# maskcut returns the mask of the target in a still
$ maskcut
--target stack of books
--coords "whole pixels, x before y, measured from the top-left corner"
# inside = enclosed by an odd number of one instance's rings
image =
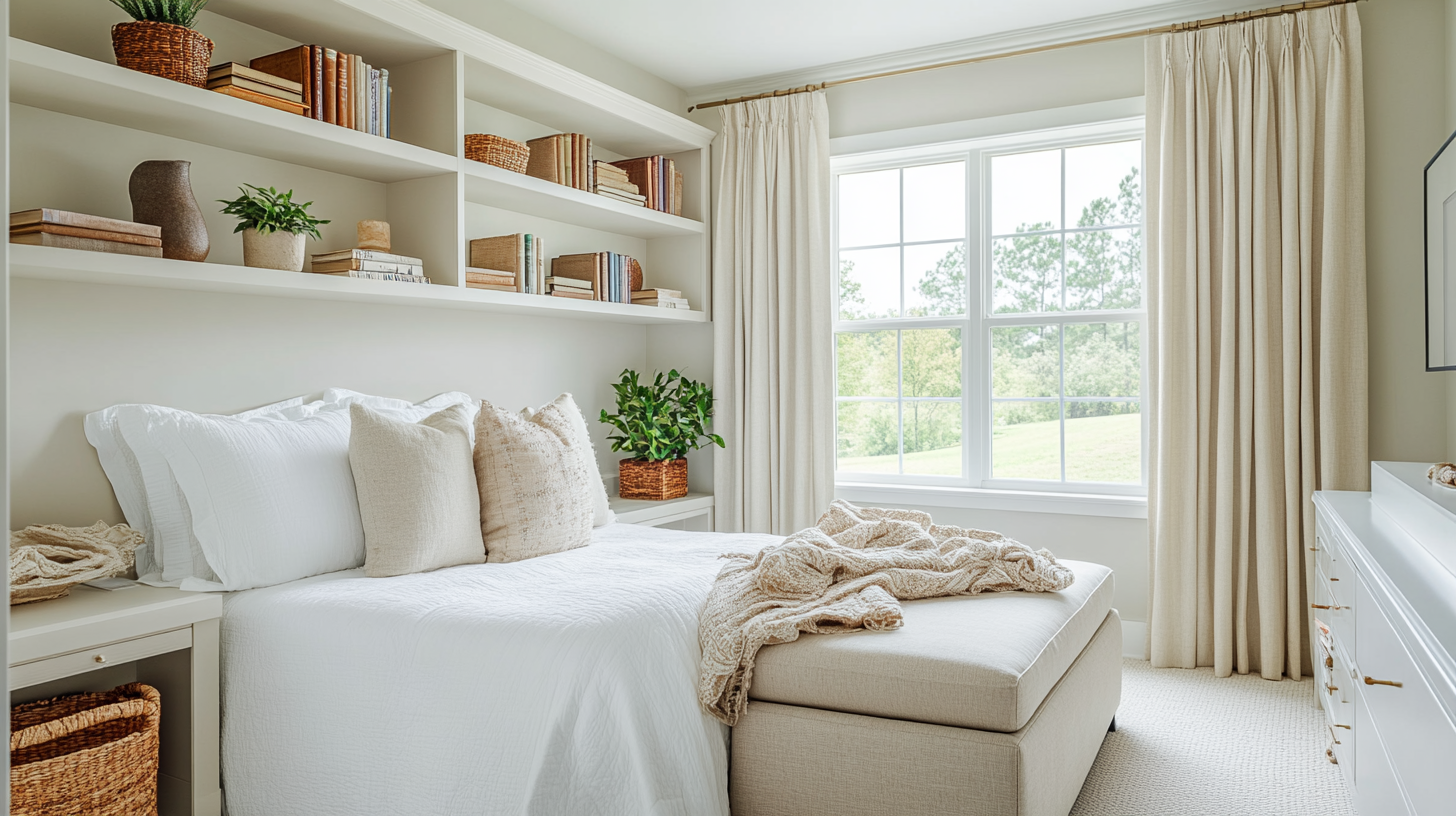
[[[160,227],[121,220],[46,208],[12,213],[10,217],[11,243],[160,258],[163,254]]]
[[[387,138],[392,138],[392,93],[388,70],[375,68],[358,56],[315,45],[304,45],[251,60],[250,69],[300,84],[305,115],[316,120]]]
[[[690,309],[688,302],[682,295],[680,290],[659,289],[648,289],[632,292],[631,301],[635,305],[655,306],[665,308]]]
[[[469,267],[466,272],[466,287],[503,291],[513,291],[530,294],[546,294],[544,241],[538,236],[522,233],[471,240],[469,246]]]
[[[303,84],[236,63],[226,63],[209,68],[207,88],[213,91],[280,110],[306,116],[309,106],[304,103]]]
[[[374,250],[358,249],[348,249],[312,256],[311,272],[315,273],[346,277],[407,283],[430,284],[429,278],[425,276],[421,259]]]
[[[590,292],[593,299],[607,302],[632,303],[631,274],[631,257],[611,252],[595,252],[560,256],[552,260],[551,295],[565,297],[580,297],[580,292]]]
[[[593,152],[591,139],[582,134],[566,133],[531,140],[527,142],[530,151],[526,175],[590,192],[594,189],[593,172]]]
[[[549,289],[549,294],[554,297],[589,300],[597,300],[594,281],[571,278],[553,276],[546,279]]]
[[[629,180],[645,198],[645,204],[648,208],[674,215],[681,215],[683,178],[681,172],[677,171],[673,160],[664,156],[650,156],[610,163],[625,172]]]
[[[598,161],[594,163],[594,190],[597,194],[637,206],[646,206],[646,196],[641,194],[637,185],[631,182],[626,171],[608,162]]]

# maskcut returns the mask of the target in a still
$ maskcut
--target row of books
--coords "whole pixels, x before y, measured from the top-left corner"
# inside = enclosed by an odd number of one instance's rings
[[[354,278],[429,285],[432,281],[425,275],[422,259],[375,250],[357,249],[349,249],[312,256],[312,273]]]
[[[608,162],[598,160],[594,165],[595,182],[593,191],[598,194],[636,206],[646,206],[646,197],[640,193],[636,184],[632,183],[626,171]]]
[[[592,140],[583,134],[573,133],[563,133],[527,141],[529,152],[526,174],[538,178],[577,189],[591,191],[594,183],[592,170],[594,165]]]
[[[530,294],[546,294],[544,241],[538,236],[524,233],[471,240],[469,246],[469,267],[466,271],[466,287],[502,291],[512,291]]]
[[[637,188],[636,192],[644,197],[644,207],[680,217],[682,208],[683,177],[672,159],[660,155],[613,162],[609,163],[624,172],[629,183]],[[612,189],[622,189],[609,184],[604,188],[610,196]],[[599,182],[594,191],[600,194],[605,190]],[[609,176],[603,180],[610,182],[616,180]]]
[[[553,280],[579,281],[590,286],[573,283],[553,283],[551,294],[556,296],[558,289],[562,290],[564,296],[573,296],[565,293],[589,292],[594,300],[619,303],[630,303],[632,290],[631,257],[611,251],[565,255],[552,259],[551,268]]]
[[[595,160],[592,140],[581,133],[563,133],[526,141],[529,151],[526,174],[547,181],[602,195],[631,204],[681,216],[683,178],[672,159],[660,155],[611,162]]]
[[[163,255],[160,227],[128,221],[48,208],[42,208],[10,213],[10,239],[12,243],[161,258]]]
[[[303,115],[308,109],[303,103],[303,85],[262,71],[258,71],[237,63],[227,63],[209,68],[207,89],[230,96],[283,111]]]
[[[392,90],[387,69],[376,68],[364,62],[362,57],[315,45],[303,45],[251,60],[248,68],[299,84],[303,114],[313,119],[388,138],[392,137]]]

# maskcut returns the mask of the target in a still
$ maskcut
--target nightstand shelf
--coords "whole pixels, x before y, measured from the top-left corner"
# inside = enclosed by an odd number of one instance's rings
[[[613,497],[608,501],[619,522],[655,527],[702,518],[706,519],[708,529],[712,530],[714,499],[712,494],[690,493],[683,498],[658,501],[632,500]]]

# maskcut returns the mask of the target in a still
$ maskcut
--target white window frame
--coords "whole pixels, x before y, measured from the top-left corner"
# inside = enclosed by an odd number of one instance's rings
[[[1035,315],[994,315],[986,309],[992,298],[991,242],[985,217],[991,197],[990,162],[994,156],[1145,139],[1142,117],[1123,120],[832,158],[831,163],[833,213],[832,238],[836,260],[839,252],[839,176],[848,174],[964,161],[966,169],[965,234],[968,291],[967,314],[954,317],[907,317],[871,320],[841,320],[838,301],[838,260],[835,264],[834,332],[954,328],[962,329],[962,477],[846,472],[835,469],[840,495],[865,501],[897,500],[901,503],[953,506],[1000,506],[998,499],[1011,499],[1018,509],[1037,509],[1093,515],[1145,516],[1150,413],[1147,366],[1147,290],[1145,277],[1143,308],[1132,310],[1060,312]],[[1010,325],[1052,325],[1089,322],[1137,322],[1141,328],[1142,372],[1141,380],[1142,472],[1139,485],[991,478],[991,328]],[[1144,197],[1144,236],[1146,240],[1146,161],[1140,181]],[[903,427],[899,457],[904,457]],[[901,300],[905,297],[902,267]]]

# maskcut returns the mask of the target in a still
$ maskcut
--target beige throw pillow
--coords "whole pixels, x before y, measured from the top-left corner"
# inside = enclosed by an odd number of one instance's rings
[[[350,406],[351,426],[349,453],[364,530],[366,574],[374,578],[403,575],[457,565],[482,563],[487,559],[479,522],[479,498],[472,461],[469,408],[455,404],[416,423],[396,420],[358,404]]]
[[[571,393],[563,393],[553,401],[566,415],[581,443],[578,447],[579,457],[587,473],[593,499],[594,512],[593,527],[600,527],[615,521],[615,515],[610,508],[609,499],[598,466],[594,449],[586,421]],[[521,411],[521,417],[528,421],[536,414],[532,408],[526,408]]]
[[[526,419],[483,402],[476,421],[475,472],[479,488],[480,526],[490,562],[512,562],[589,545],[594,512],[591,487],[582,465],[581,440],[564,408],[555,402]]]

